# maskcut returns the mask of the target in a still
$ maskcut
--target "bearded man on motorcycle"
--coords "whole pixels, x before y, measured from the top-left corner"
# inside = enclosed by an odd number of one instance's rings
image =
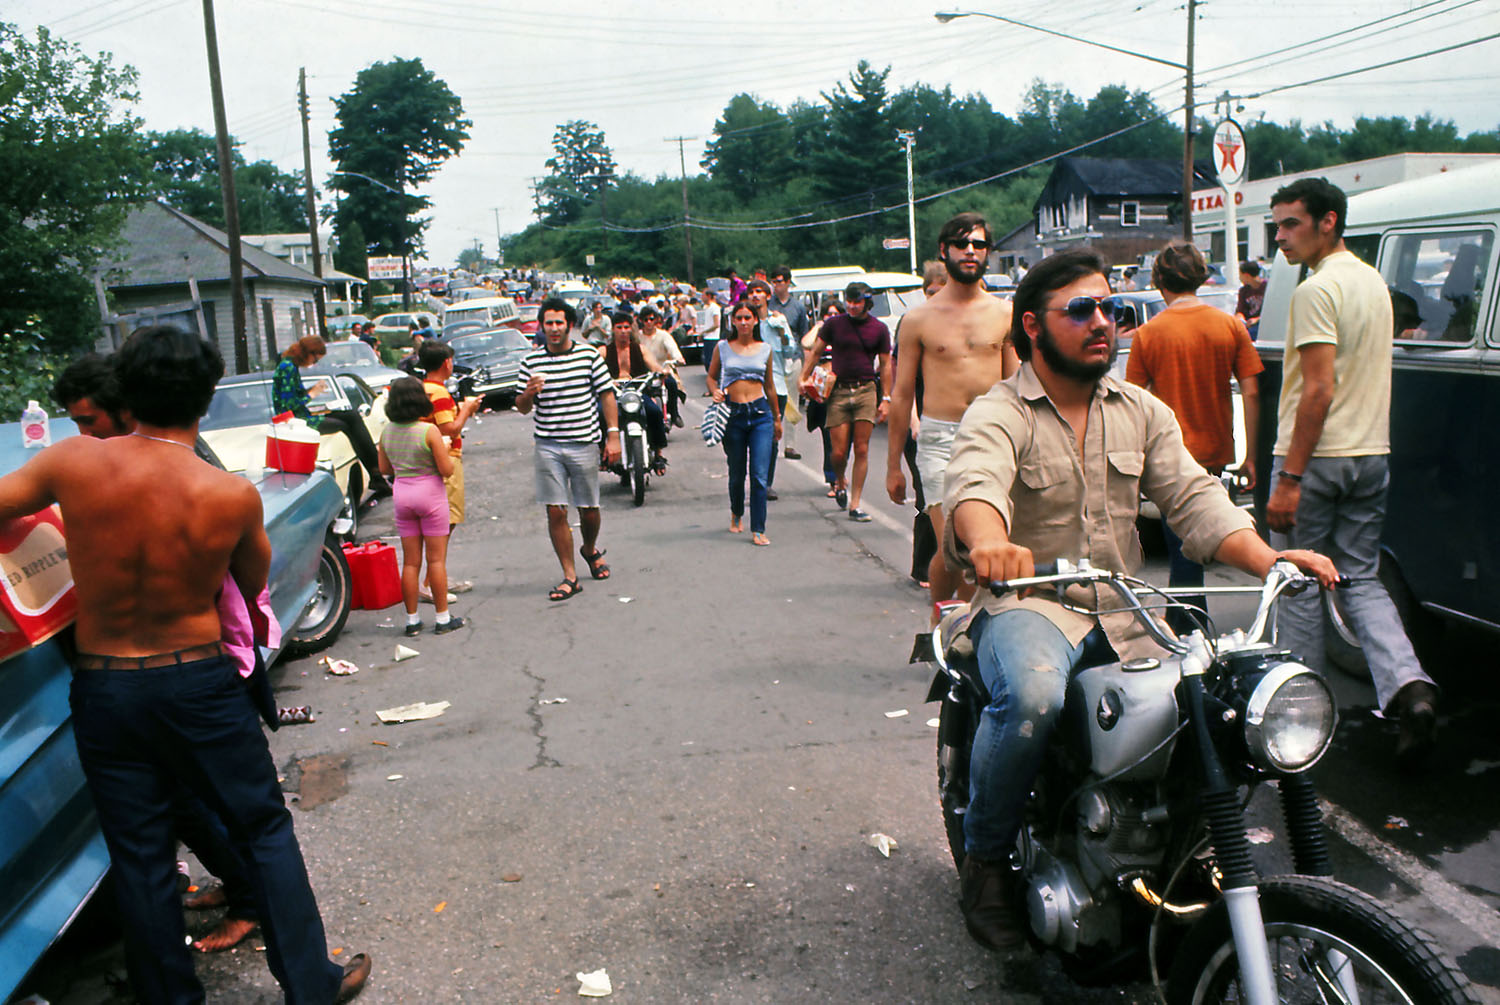
[[[1032,576],[1035,562],[1084,558],[1097,567],[1132,574],[1143,560],[1135,527],[1141,494],[1156,503],[1194,561],[1222,561],[1261,578],[1283,557],[1330,587],[1338,577],[1329,559],[1308,551],[1275,552],[1256,535],[1250,516],[1234,506],[1221,483],[1193,461],[1171,409],[1147,392],[1108,375],[1117,353],[1115,325],[1120,304],[1110,296],[1107,261],[1085,248],[1051,256],[1027,272],[1013,300],[1012,341],[1022,362],[1018,372],[973,402],[963,417],[946,474],[944,548],[949,567],[970,570],[979,584]],[[1103,662],[1164,655],[1130,613],[1109,610],[1113,596],[1079,584],[1065,590],[1066,607],[1055,594],[994,597],[984,590],[976,595],[970,631],[990,701],[977,728],[970,763],[970,802],[964,818],[965,857],[961,871],[961,905],[970,935],[990,948],[1014,948],[1024,939],[1011,904],[1016,895],[1008,860],[1022,822],[1022,810],[1075,669]]]

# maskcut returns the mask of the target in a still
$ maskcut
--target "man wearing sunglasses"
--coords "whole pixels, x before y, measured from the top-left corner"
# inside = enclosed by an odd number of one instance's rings
[[[904,316],[899,323],[896,372],[892,389],[888,439],[887,490],[893,502],[904,504],[907,488],[901,462],[915,400],[920,419],[917,435],[917,473],[936,537],[942,538],[943,477],[958,424],[970,402],[1017,368],[1019,362],[1009,344],[1011,304],[988,293],[982,284],[991,242],[987,222],[977,213],[961,213],[945,223],[938,236],[938,252],[949,279],[927,301]],[[967,601],[974,591],[945,565],[940,551],[928,563],[929,591],[934,605],[956,595]],[[916,394],[919,375],[922,393]]]
[[[1146,391],[1108,376],[1116,351],[1117,302],[1110,294],[1107,263],[1090,249],[1055,254],[1031,269],[1015,291],[1011,337],[1021,362],[1018,372],[975,400],[962,419],[946,474],[944,507],[949,518],[943,545],[951,568],[972,570],[978,584],[1030,576],[1037,561],[1088,559],[1097,568],[1133,573],[1142,559],[1135,527],[1142,492],[1160,508],[1191,559],[1222,561],[1262,578],[1278,558],[1286,558],[1331,587],[1338,574],[1328,559],[1308,551],[1275,552],[1255,534],[1250,516],[1235,507],[1222,485],[1192,459],[1171,409]],[[969,629],[991,704],[985,710],[972,746],[970,803],[964,818],[966,856],[961,872],[961,904],[971,936],[993,948],[1012,948],[1024,941],[1011,906],[1017,894],[1007,861],[1020,825],[1022,809],[1063,703],[1068,677],[1081,665],[1164,655],[1130,614],[1111,609],[1111,599],[1080,588],[1069,592],[1066,608],[1051,593],[997,597],[980,590]]]

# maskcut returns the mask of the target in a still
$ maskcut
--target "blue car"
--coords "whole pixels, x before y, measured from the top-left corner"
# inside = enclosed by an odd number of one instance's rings
[[[68,699],[71,671],[56,637],[0,662],[0,1002],[8,1001],[39,958],[66,929],[103,879],[110,861],[76,751]],[[349,571],[333,529],[344,500],[332,477],[321,470],[308,476],[268,472],[259,485],[272,552],[269,585],[270,604],[284,630],[284,651],[294,654],[312,653],[333,643],[347,619],[352,591]],[[21,448],[20,424],[0,424],[0,475],[17,469],[33,455]],[[212,463],[219,464],[200,439],[199,453]],[[66,420],[54,423],[54,435],[65,434]],[[267,651],[267,666],[279,654]]]

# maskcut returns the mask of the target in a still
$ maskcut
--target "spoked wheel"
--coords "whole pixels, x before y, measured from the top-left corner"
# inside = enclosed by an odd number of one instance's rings
[[[632,437],[628,447],[627,469],[629,473],[634,505],[638,507],[644,504],[647,479],[645,448],[643,440],[638,437]]]
[[[969,800],[969,765],[972,748],[973,728],[968,712],[961,704],[945,697],[940,708],[937,747],[937,781],[945,831],[955,866],[961,868],[964,857],[964,816]]]
[[[1285,1003],[1347,1002],[1368,1005],[1465,1005],[1478,1002],[1466,977],[1439,954],[1427,937],[1362,892],[1331,880],[1299,876],[1265,879],[1258,890],[1276,984],[1277,1001]],[[1226,907],[1220,900],[1186,936],[1173,961],[1166,997],[1170,1005],[1203,1005],[1246,1001]]]

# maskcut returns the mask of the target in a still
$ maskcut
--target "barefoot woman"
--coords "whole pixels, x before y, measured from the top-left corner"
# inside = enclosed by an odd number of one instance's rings
[[[729,401],[730,414],[722,442],[727,456],[731,517],[730,532],[742,533],[747,465],[750,477],[750,518],[753,544],[767,546],[770,542],[765,533],[768,471],[775,444],[781,437],[782,425],[774,389],[770,346],[758,338],[759,319],[748,303],[735,306],[731,316],[732,338],[720,344],[710,365],[707,384],[714,402]]]

